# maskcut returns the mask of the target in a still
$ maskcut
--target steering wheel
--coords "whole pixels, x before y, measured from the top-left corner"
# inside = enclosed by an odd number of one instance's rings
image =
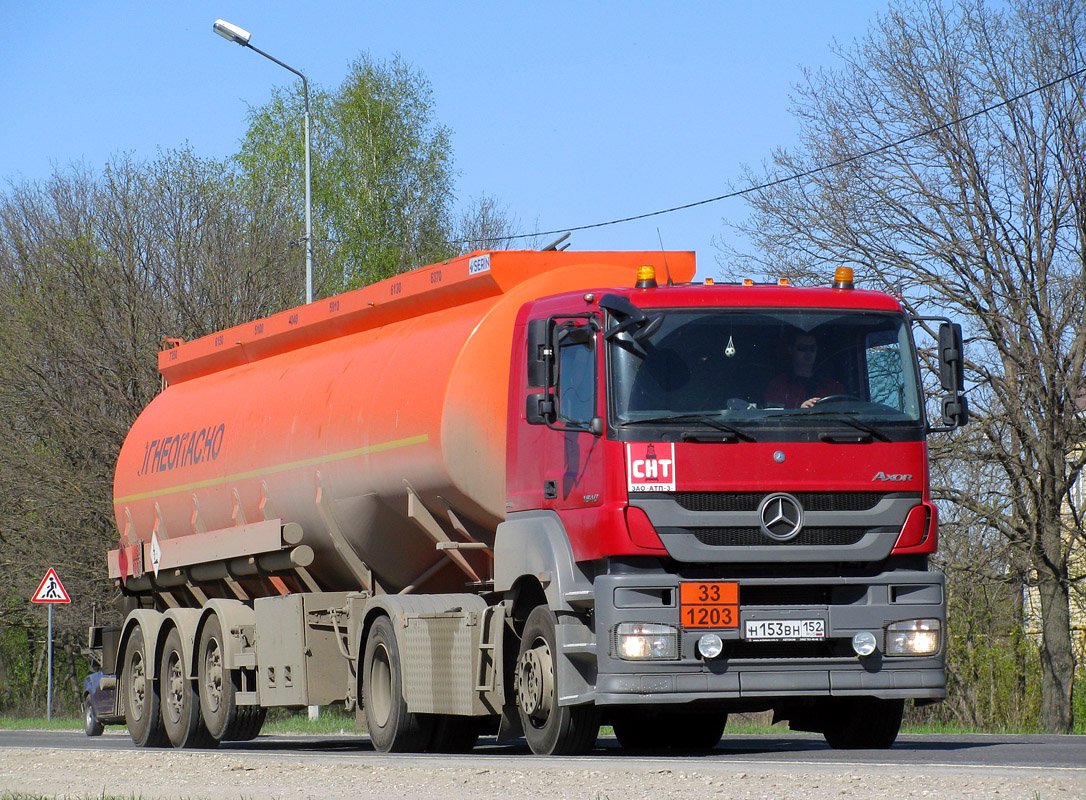
[[[847,402],[851,401],[862,402],[861,398],[848,394],[835,394],[822,397],[817,400],[813,405],[818,405],[826,403],[839,402]]]

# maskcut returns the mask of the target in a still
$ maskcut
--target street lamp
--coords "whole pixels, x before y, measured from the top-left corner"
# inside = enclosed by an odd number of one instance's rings
[[[304,74],[250,44],[251,33],[239,27],[220,19],[214,22],[214,32],[230,41],[251,49],[300,77],[303,83],[303,88],[305,107],[304,123],[305,155],[305,243],[306,273],[305,280],[307,305],[313,301],[312,282],[313,277],[312,260],[312,218],[311,183],[310,110],[307,79]]]

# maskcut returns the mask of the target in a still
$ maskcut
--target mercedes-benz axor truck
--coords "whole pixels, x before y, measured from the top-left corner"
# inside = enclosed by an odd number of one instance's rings
[[[158,359],[164,388],[135,421],[119,453],[113,500],[120,541],[107,560],[124,612],[117,625],[92,629],[113,706],[90,702],[91,723],[124,720],[138,745],[206,746],[257,736],[268,708],[344,704],[380,751],[469,750],[481,735],[524,739],[535,754],[584,753],[607,723],[625,748],[683,750],[712,748],[732,712],[772,711],[798,730],[821,731],[833,747],[889,747],[897,734],[905,701],[933,702],[945,697],[946,600],[943,576],[928,565],[937,543],[937,514],[928,489],[927,435],[966,422],[960,328],[945,320],[917,321],[889,294],[856,288],[847,269],[819,289],[776,284],[694,282],[694,254],[683,252],[505,252],[469,254],[191,341],[168,340]],[[925,329],[946,397],[926,403],[913,331]]]

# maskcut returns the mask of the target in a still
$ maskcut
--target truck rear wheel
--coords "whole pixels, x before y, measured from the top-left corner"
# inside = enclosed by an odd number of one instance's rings
[[[375,748],[381,752],[423,752],[430,745],[435,720],[433,716],[409,712],[403,695],[402,670],[394,628],[388,617],[381,616],[374,621],[366,642],[362,674],[362,695],[369,734]]]
[[[845,697],[830,699],[826,719],[823,725],[823,734],[828,744],[835,749],[888,749],[893,745],[899,732],[903,716],[904,700],[887,700],[871,697]]]
[[[216,741],[246,741],[255,738],[259,733],[266,715],[266,708],[257,705],[238,706],[236,694],[239,690],[240,672],[226,668],[225,643],[219,618],[213,615],[207,621],[201,633],[197,659],[198,681],[198,701],[201,717],[210,736]]]
[[[545,606],[538,606],[529,615],[525,624],[516,666],[515,682],[518,712],[527,742],[533,753],[540,755],[577,755],[587,753],[594,745],[598,735],[600,722],[598,709],[593,705],[560,706],[558,702],[559,693],[556,684],[556,660],[557,652],[555,615]]]
[[[624,749],[639,751],[666,751],[690,753],[703,752],[713,749],[720,740],[727,723],[727,714],[722,712],[712,714],[671,711],[644,711],[636,709],[620,709],[613,713],[611,722],[617,739]]]
[[[175,748],[196,747],[210,747],[218,744],[209,733],[201,715],[199,698],[195,682],[189,678],[189,670],[185,662],[180,633],[175,627],[168,635],[164,646],[159,672],[161,709],[164,727],[170,742]]]
[[[123,665],[123,693],[126,721],[132,741],[140,747],[164,747],[168,742],[160,711],[160,701],[157,682],[150,677],[150,662],[142,628],[137,625],[132,632],[125,649]]]

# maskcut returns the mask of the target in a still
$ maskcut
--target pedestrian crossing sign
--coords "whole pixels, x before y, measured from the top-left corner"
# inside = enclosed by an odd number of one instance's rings
[[[62,584],[54,569],[50,568],[35,593],[31,599],[35,603],[70,603],[71,599]]]

